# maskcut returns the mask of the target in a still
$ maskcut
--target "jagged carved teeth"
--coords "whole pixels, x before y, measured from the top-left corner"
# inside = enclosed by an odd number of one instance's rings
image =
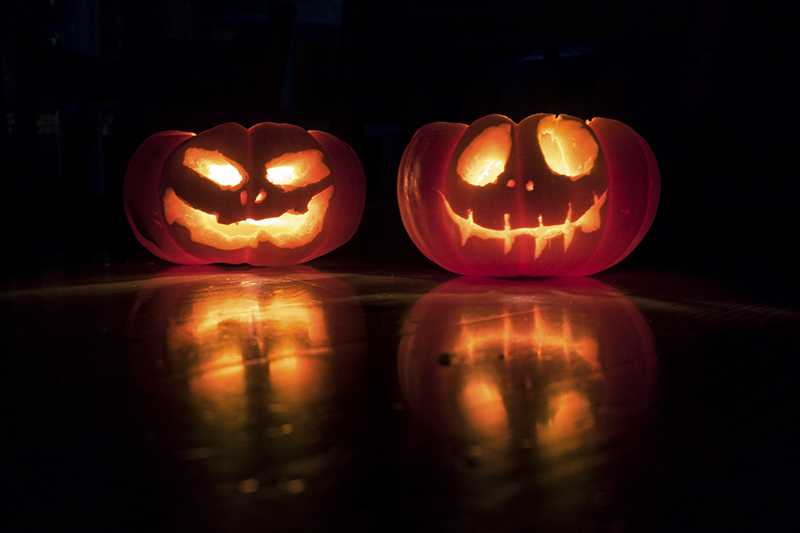
[[[472,210],[468,211],[467,218],[462,217],[454,212],[444,194],[440,192],[447,212],[452,221],[459,227],[461,234],[463,247],[471,236],[483,239],[500,239],[504,241],[504,253],[508,254],[512,248],[515,240],[518,236],[527,235],[535,238],[535,258],[538,258],[550,240],[560,235],[564,235],[564,252],[569,248],[575,233],[579,229],[585,233],[592,233],[601,227],[600,209],[606,201],[607,190],[600,196],[594,195],[594,203],[577,221],[571,221],[572,213],[571,205],[564,223],[545,226],[540,215],[539,220],[539,226],[534,227],[510,228],[510,214],[504,214],[504,228],[500,230],[486,228],[474,222]]]

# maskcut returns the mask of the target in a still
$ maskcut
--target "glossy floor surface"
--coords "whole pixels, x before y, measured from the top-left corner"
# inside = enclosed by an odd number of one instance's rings
[[[461,278],[440,271],[366,272],[335,268],[270,269],[157,267],[140,263],[120,272],[8,287],[0,293],[3,345],[3,479],[10,496],[6,524],[13,530],[142,531],[791,531],[797,526],[797,448],[792,436],[798,413],[797,383],[800,313],[790,306],[765,304],[713,286],[707,279],[677,274],[612,271],[589,278],[504,281]]]

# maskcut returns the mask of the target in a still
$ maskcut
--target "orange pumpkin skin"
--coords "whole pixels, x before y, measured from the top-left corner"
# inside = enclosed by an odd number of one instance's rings
[[[180,264],[247,263],[256,266],[287,266],[302,263],[327,253],[347,242],[358,228],[365,205],[366,181],[359,158],[349,145],[329,134],[286,124],[260,123],[249,129],[235,123],[227,123],[198,134],[176,131],[160,132],[147,139],[135,152],[128,166],[123,187],[123,203],[127,217],[137,239],[145,248],[165,260]]]
[[[398,200],[403,222],[412,241],[430,259],[446,269],[464,275],[504,277],[527,276],[580,276],[594,274],[619,262],[636,247],[653,222],[659,198],[660,180],[655,156],[645,141],[632,128],[611,119],[597,118],[585,123],[576,117],[535,114],[517,124],[502,115],[489,115],[470,124],[433,123],[420,127],[405,150],[398,172]],[[566,163],[572,157],[581,170],[551,168],[546,145],[558,148]],[[570,130],[566,137],[554,140],[553,127]],[[591,157],[582,152],[582,142],[594,150]],[[499,153],[494,163],[482,161],[493,152]]]

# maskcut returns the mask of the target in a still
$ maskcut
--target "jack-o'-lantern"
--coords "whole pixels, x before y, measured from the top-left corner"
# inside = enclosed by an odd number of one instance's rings
[[[637,421],[654,397],[656,370],[655,349],[651,331],[634,305],[621,292],[589,278],[558,278],[536,283],[460,277],[433,290],[416,303],[403,323],[398,362],[401,388],[416,418],[449,449],[456,447],[455,458],[482,462],[493,472],[512,470],[516,466],[508,463],[523,457],[543,461],[541,472],[554,470],[600,464],[598,447]]]
[[[179,267],[149,281],[137,297],[128,323],[129,357],[146,426],[158,440],[158,446],[172,453],[177,465],[188,461],[186,476],[198,477],[194,482],[215,494],[214,501],[227,505],[246,495],[264,503],[264,496],[304,492],[339,465],[327,463],[319,453],[337,441],[349,424],[342,414],[353,399],[351,395],[365,349],[364,316],[352,290],[345,283],[306,267],[296,267],[268,277],[255,272],[226,272],[216,268],[199,272],[197,267]]]
[[[656,211],[660,188],[659,172],[654,155],[645,141],[631,128],[619,122],[599,117],[587,122],[565,115],[535,114],[516,124],[505,116],[489,115],[470,124],[432,123],[419,129],[404,152],[398,175],[398,199],[403,222],[412,241],[430,260],[458,274],[503,277],[526,276],[572,276],[593,274],[616,264],[634,249],[650,227]]]
[[[365,203],[365,178],[359,158],[347,144],[329,134],[286,124],[262,123],[247,129],[237,123],[227,123],[198,134],[173,131],[161,132],[150,137],[139,147],[129,163],[123,189],[125,210],[136,239],[155,255],[172,262],[185,264],[246,263],[258,266],[286,266],[302,263],[329,252],[348,241],[359,226]]]

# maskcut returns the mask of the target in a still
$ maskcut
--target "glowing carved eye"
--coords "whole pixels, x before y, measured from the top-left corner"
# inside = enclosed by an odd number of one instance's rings
[[[546,163],[553,172],[568,177],[573,181],[590,173],[598,154],[598,145],[588,127],[578,120],[564,118],[551,115],[543,118],[538,124],[538,137],[539,145]]]
[[[457,164],[457,172],[463,180],[472,185],[483,186],[497,182],[499,175],[503,172],[511,150],[512,142],[510,133],[511,129],[511,124],[501,124],[486,129],[482,132],[469,144],[460,157]]]
[[[184,157],[184,165],[198,173],[200,175],[212,181],[224,189],[235,189],[244,182],[245,171],[236,162],[229,159],[217,151],[208,150],[197,148],[190,148],[186,150]]]
[[[323,153],[317,150],[305,150],[300,152],[285,154],[266,163],[266,179],[273,184],[285,191],[290,191],[319,181],[330,174],[330,170],[322,161]]]

